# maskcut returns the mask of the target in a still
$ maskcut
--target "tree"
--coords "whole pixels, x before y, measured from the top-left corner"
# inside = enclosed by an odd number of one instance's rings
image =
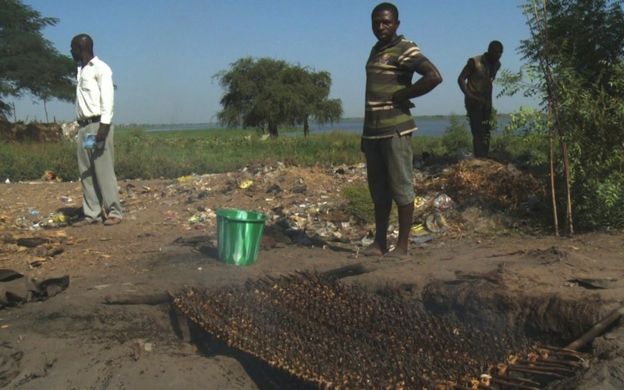
[[[569,179],[568,206],[570,217],[573,208],[575,218],[587,228],[610,226],[624,226],[624,130],[621,125],[624,121],[624,10],[622,0],[600,0],[584,1],[562,0],[530,0],[523,8],[532,32],[531,37],[521,42],[520,51],[528,62],[528,71],[525,75],[534,76],[528,80],[520,74],[507,74],[504,91],[510,95],[523,89],[525,94],[541,96],[544,111],[549,113],[549,125],[558,135],[557,141],[561,147],[558,158],[564,161],[563,171],[560,166],[553,167],[553,172],[559,177],[567,171]],[[573,231],[570,219],[569,232]],[[565,164],[565,158],[569,158],[569,163]]]
[[[17,0],[0,0],[0,117],[6,118],[11,106],[6,102],[6,97],[16,97],[29,93],[43,101],[47,120],[47,102],[54,98],[71,102],[73,96],[75,67],[71,58],[60,54],[49,41],[44,38],[41,31],[45,27],[54,25],[59,21],[54,18],[44,17],[37,11]]]
[[[302,97],[299,118],[296,124],[303,124],[304,136],[309,136],[309,120],[312,119],[321,124],[337,121],[342,117],[342,107],[340,99],[328,99],[331,85],[331,77],[329,73],[324,71],[318,72],[314,72],[300,66],[293,66],[285,71],[284,80],[287,84],[292,86],[297,89],[298,93]]]
[[[331,78],[329,72],[316,72],[304,67],[289,64],[284,61],[267,58],[255,59],[247,57],[238,60],[231,65],[230,69],[219,72],[215,76],[225,91],[221,101],[223,108],[217,115],[219,121],[228,126],[258,127],[274,137],[278,137],[278,127],[303,125],[305,135],[309,133],[309,120],[314,119],[321,123],[332,122],[340,119],[342,112],[341,100],[328,98],[331,85]]]

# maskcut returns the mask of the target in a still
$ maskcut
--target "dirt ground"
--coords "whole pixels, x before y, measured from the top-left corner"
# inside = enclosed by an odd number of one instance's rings
[[[122,223],[113,227],[94,225],[79,227],[66,226],[81,205],[80,183],[39,181],[28,183],[0,184],[0,268],[11,269],[39,280],[64,275],[71,277],[68,289],[44,301],[0,309],[0,387],[26,389],[173,389],[247,389],[281,387],[258,379],[249,363],[227,353],[204,354],[175,330],[166,304],[106,304],[107,300],[177,291],[186,286],[215,288],[239,284],[268,275],[283,275],[298,270],[326,270],[362,262],[371,272],[344,279],[348,283],[358,283],[372,290],[386,286],[407,286],[417,296],[431,281],[453,281],[464,276],[497,272],[509,293],[542,298],[555,294],[565,299],[594,300],[602,317],[624,302],[624,232],[588,233],[565,238],[500,226],[505,219],[455,199],[455,210],[461,210],[462,219],[449,214],[447,232],[413,242],[410,259],[369,258],[357,256],[370,228],[349,217],[340,190],[346,185],[363,182],[362,167],[346,167],[330,170],[278,166],[254,168],[227,174],[184,177],[173,180],[131,180],[118,183],[126,215]],[[224,207],[260,210],[270,216],[257,263],[243,267],[227,265],[216,260],[215,210]],[[615,326],[593,343],[594,362],[578,389],[624,389],[624,329]],[[18,238],[45,237],[42,244],[31,246],[18,245]],[[57,216],[63,211],[65,223]]]

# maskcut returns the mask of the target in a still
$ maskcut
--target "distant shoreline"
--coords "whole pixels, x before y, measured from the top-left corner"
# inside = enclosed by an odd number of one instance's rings
[[[170,127],[171,126],[179,128],[196,128],[200,126],[207,128],[227,128],[216,122],[197,122],[195,123],[151,123],[153,124],[136,123],[118,124],[119,127],[141,127],[146,129],[166,127]],[[413,117],[416,121],[420,120],[435,119],[447,119],[453,117],[465,118],[465,114],[456,114],[438,115],[414,115]],[[364,117],[345,117],[334,123],[346,122],[363,121]],[[502,114],[497,114],[497,118],[508,118],[512,114],[504,113]]]
[[[430,136],[441,136],[453,124],[462,126],[469,131],[469,125],[466,115],[428,115],[414,116],[419,135]],[[222,126],[217,123],[196,123],[194,124],[158,124],[146,125],[142,124],[118,125],[119,129],[141,129],[149,133],[172,132],[207,131],[215,131],[230,130],[231,128]],[[315,134],[338,132],[361,134],[363,126],[364,118],[344,118],[339,121],[331,123],[320,124],[312,121],[310,124],[310,133]],[[279,129],[280,133],[286,135],[298,135],[303,134],[302,126],[286,126]],[[497,131],[500,131],[506,124],[510,122],[511,117],[507,114],[501,114],[497,116]],[[257,128],[250,127],[243,130],[257,130]],[[234,128],[242,129],[239,126]]]

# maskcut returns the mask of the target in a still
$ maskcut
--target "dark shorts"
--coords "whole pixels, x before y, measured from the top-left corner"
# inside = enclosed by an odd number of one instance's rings
[[[387,204],[394,200],[398,206],[404,206],[414,202],[415,195],[412,181],[413,163],[413,154],[411,142],[411,134],[401,136],[396,135],[390,138],[378,139],[362,139],[362,149],[366,158],[368,183],[370,193],[374,203],[379,204]]]

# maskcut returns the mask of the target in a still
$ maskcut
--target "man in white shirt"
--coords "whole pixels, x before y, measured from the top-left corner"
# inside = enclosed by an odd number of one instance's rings
[[[113,138],[114,128],[112,124],[114,97],[114,89],[111,68],[93,54],[93,41],[88,34],[79,34],[71,40],[71,53],[74,60],[78,65],[77,76],[76,101],[76,117],[80,127],[77,136],[77,150],[78,164],[83,192],[83,211],[85,218],[74,225],[84,225],[102,222],[106,225],[115,225],[121,222],[122,212],[118,194],[117,182],[114,170],[114,145]]]

